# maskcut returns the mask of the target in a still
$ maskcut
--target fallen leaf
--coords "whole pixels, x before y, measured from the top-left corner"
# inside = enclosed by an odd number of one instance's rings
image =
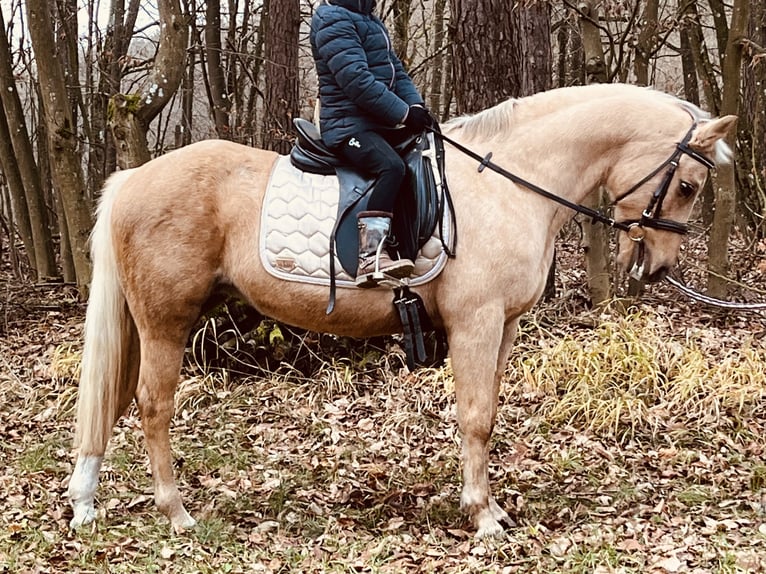
[[[655,567],[661,568],[666,571],[672,573],[678,572],[681,568],[683,564],[677,557],[673,556],[666,558],[659,561],[654,564]]]

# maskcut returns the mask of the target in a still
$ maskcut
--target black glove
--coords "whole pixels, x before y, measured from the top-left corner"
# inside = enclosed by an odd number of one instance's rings
[[[433,124],[433,119],[429,111],[420,106],[409,106],[409,110],[405,120],[404,125],[417,133],[424,131],[426,127],[431,127]]]

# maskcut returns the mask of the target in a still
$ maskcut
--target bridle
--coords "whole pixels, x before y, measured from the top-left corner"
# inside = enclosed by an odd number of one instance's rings
[[[692,135],[698,124],[695,122],[688,131],[681,142],[677,144],[674,153],[654,170],[636,184],[613,200],[610,206],[614,206],[639,189],[667,166],[667,170],[660,184],[653,194],[648,205],[642,214],[640,219],[618,222],[622,225],[627,227],[626,234],[632,241],[641,242],[645,235],[644,228],[652,228],[684,235],[688,232],[688,225],[660,217],[662,206],[682,155],[686,155],[697,161],[710,170],[716,165],[708,158],[692,149],[688,145]]]
[[[687,146],[697,125],[696,121],[688,131],[681,142],[677,143],[673,154],[645,177],[615,199],[609,207],[612,207],[636,191],[667,167],[664,178],[653,194],[648,205],[642,214],[640,219],[634,220],[618,221],[602,212],[570,201],[538,186],[510,172],[491,161],[492,152],[482,156],[441,133],[437,125],[427,129],[463,153],[479,162],[478,172],[487,168],[520,185],[551,200],[586,216],[594,222],[602,223],[625,232],[632,241],[642,244],[645,234],[645,228],[652,228],[684,235],[688,232],[688,226],[683,223],[659,217],[666,196],[682,155],[687,155],[711,170],[715,164],[710,159]]]
[[[643,273],[644,244],[645,228],[652,228],[684,235],[688,233],[688,225],[659,217],[666,196],[682,155],[686,155],[700,163],[709,170],[715,167],[714,162],[704,155],[693,150],[687,145],[697,125],[696,121],[677,145],[673,154],[639,182],[613,200],[610,208],[633,193],[667,167],[667,172],[638,220],[617,221],[603,213],[569,201],[554,194],[511,173],[491,161],[492,152],[483,157],[441,133],[437,125],[428,129],[436,136],[449,143],[457,149],[480,163],[478,170],[480,172],[487,168],[545,197],[591,218],[593,222],[600,222],[623,231],[638,245],[639,253],[630,275],[641,280]],[[688,296],[707,304],[730,309],[766,310],[766,304],[752,303],[735,303],[721,300],[699,293],[667,275],[665,280]]]

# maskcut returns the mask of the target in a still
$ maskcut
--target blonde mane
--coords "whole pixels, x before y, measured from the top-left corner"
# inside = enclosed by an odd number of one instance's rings
[[[522,122],[535,119],[562,108],[580,104],[594,99],[619,96],[627,97],[651,97],[674,103],[686,111],[695,122],[709,119],[710,115],[695,105],[680,99],[675,96],[649,88],[625,84],[592,84],[592,85],[572,87],[547,91],[523,98],[512,98],[476,114],[459,116],[445,123],[442,128],[446,134],[460,129],[462,137],[467,140],[490,139],[506,133],[516,125]]]

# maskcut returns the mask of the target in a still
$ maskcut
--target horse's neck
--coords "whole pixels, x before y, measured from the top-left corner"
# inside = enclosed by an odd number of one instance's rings
[[[619,137],[602,126],[598,127],[579,118],[563,122],[549,116],[521,124],[510,132],[507,138],[495,138],[493,156],[498,164],[505,166],[515,174],[556,195],[574,203],[581,203],[604,182],[605,175],[619,153]],[[552,224],[560,226],[574,214],[568,209],[562,209],[551,200],[547,200],[553,220]]]

